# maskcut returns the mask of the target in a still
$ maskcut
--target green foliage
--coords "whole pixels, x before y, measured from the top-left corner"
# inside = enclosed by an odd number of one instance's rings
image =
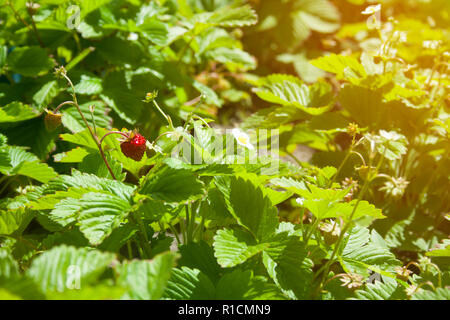
[[[305,112],[312,115],[318,115],[329,110],[329,105],[332,101],[331,89],[326,83],[318,83],[310,87],[304,84],[297,78],[285,75],[271,75],[264,79],[260,79],[258,84],[260,88],[256,89],[255,93],[262,99],[269,102],[288,106],[292,105]]]
[[[448,300],[450,280],[449,226],[450,130],[448,87],[450,8],[441,1],[383,1],[380,25],[372,29],[363,10],[368,1],[292,0],[147,1],[135,0],[69,1],[59,0],[32,5],[19,0],[0,3],[0,254],[0,299],[96,299],[269,300],[273,299]],[[75,3],[81,9],[79,19],[68,8]]]
[[[15,50],[8,55],[6,61],[6,68],[7,68],[14,72],[21,74],[21,75],[31,77],[44,74],[48,72],[54,65],[52,61],[48,56],[44,49],[34,46],[29,47],[25,46]]]
[[[160,299],[162,296],[169,280],[176,256],[170,252],[156,256],[151,262],[147,261],[133,261],[122,264],[116,268],[116,272],[119,274],[118,279],[119,284],[123,285],[128,289],[123,298],[126,299],[141,299],[145,300],[154,299]]]
[[[35,281],[39,286],[43,292],[50,291],[64,291],[67,287],[74,286],[83,286],[96,280],[110,263],[114,258],[114,254],[103,253],[85,248],[78,248],[63,246],[51,249],[35,259],[29,269],[27,270],[26,275]],[[79,279],[70,277],[76,273],[80,275]],[[75,280],[81,283],[69,283]]]
[[[394,282],[383,283],[378,281],[373,284],[367,284],[367,287],[363,290],[356,290],[355,297],[362,300],[396,300],[405,299],[406,295],[404,291],[402,291],[400,287]]]

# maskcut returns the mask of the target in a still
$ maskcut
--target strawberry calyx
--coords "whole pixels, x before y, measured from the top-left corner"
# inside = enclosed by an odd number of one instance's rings
[[[44,116],[44,121],[46,129],[51,132],[52,131],[56,130],[61,124],[62,122],[62,114],[58,113],[53,113],[52,111],[45,109],[46,113],[45,118]]]

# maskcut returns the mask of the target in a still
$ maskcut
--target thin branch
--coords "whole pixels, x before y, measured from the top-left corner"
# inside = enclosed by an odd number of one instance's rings
[[[90,133],[100,152],[102,158],[109,172],[114,180],[117,180],[107,160],[98,138],[90,126],[85,117],[78,104],[77,100],[74,86],[72,82],[65,72],[61,74],[68,82],[73,91],[73,102],[79,113],[85,125],[88,129]]]
[[[41,38],[40,37],[34,20],[33,15],[32,9],[31,7],[27,7],[27,11],[30,17],[33,30],[39,43],[42,48],[44,47],[44,45]]]

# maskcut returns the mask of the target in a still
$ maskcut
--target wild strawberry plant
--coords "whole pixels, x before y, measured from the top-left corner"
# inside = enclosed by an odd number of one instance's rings
[[[450,299],[449,189],[450,161],[449,78],[449,7],[447,1],[388,1],[375,4],[363,0],[207,1],[79,1],[51,0],[37,3],[0,0],[0,298],[5,299]]]

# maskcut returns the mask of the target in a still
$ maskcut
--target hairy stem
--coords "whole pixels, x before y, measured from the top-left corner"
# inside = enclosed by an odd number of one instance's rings
[[[307,235],[304,239],[305,240],[303,240],[306,246],[307,246],[309,240],[312,235],[316,229],[320,220],[317,217],[314,222],[311,226],[311,229]]]
[[[44,47],[44,45],[40,37],[34,20],[33,15],[32,8],[28,7],[27,6],[27,11],[30,17],[31,23],[32,24],[32,28],[41,47]]]
[[[369,165],[369,172],[366,180],[358,196],[357,201],[348,219],[348,222],[344,226],[340,233],[339,237],[331,254],[330,258],[324,266],[317,271],[315,278],[321,276],[318,287],[313,296],[317,296],[317,295],[323,287],[323,283],[329,271],[330,266],[334,263],[334,259],[336,255],[342,244],[343,239],[346,233],[352,224],[353,217],[363,197],[367,191],[372,180],[371,175],[371,162]],[[379,161],[375,170],[377,173],[384,159],[387,148],[385,148],[384,152]]]
[[[67,81],[72,89],[73,93],[72,95],[73,97],[73,103],[77,109],[85,125],[88,129],[90,133],[100,152],[102,158],[109,172],[114,180],[117,180],[107,160],[98,138],[91,128],[84,115],[80,108],[77,100],[74,86],[72,82],[68,76],[67,77],[66,73],[62,73],[63,76]]]
[[[169,116],[163,111],[155,100],[153,100],[153,103],[160,113],[161,113],[168,123],[170,128],[173,129],[174,129],[172,121],[170,117],[171,116]]]
[[[62,103],[55,108],[54,113],[57,113],[62,106],[70,104],[73,105],[75,105],[75,102],[71,101],[66,101]]]

